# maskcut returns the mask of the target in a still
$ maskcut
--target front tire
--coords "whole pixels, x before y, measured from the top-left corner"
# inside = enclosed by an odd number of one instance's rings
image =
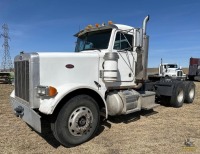
[[[63,106],[58,115],[56,121],[52,124],[54,129],[53,128],[53,133],[56,139],[62,144],[67,147],[71,147],[85,142],[93,137],[98,129],[100,118],[99,109],[98,105],[94,99],[87,95],[79,95],[72,98]]]
[[[184,86],[182,82],[177,82],[174,87],[172,95],[170,101],[170,105],[174,107],[178,107],[177,108],[182,106],[185,98],[184,87]]]

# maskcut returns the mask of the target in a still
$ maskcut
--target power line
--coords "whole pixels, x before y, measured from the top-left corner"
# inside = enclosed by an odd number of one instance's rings
[[[2,28],[3,30],[3,32],[0,36],[4,38],[4,42],[2,46],[4,49],[3,54],[1,68],[2,66],[2,71],[11,71],[13,67],[12,61],[10,55],[9,49],[10,49],[8,41],[10,39],[9,35],[9,31],[8,26],[7,24],[3,24]]]

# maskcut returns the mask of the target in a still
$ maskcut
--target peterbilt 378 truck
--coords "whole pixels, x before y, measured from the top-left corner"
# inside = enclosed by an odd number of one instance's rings
[[[35,130],[41,133],[41,118],[45,115],[49,120],[53,134],[58,141],[66,147],[80,144],[92,138],[98,129],[100,122],[100,116],[103,115],[106,119],[109,116],[125,115],[142,110],[149,110],[160,105],[155,103],[155,98],[169,97],[169,105],[176,107],[181,107],[183,102],[192,103],[195,96],[195,86],[193,82],[186,82],[174,80],[163,80],[152,82],[147,80],[148,44],[149,37],[146,33],[146,27],[149,16],[144,19],[142,28],[136,28],[126,25],[116,24],[100,25],[96,24],[95,26],[90,25],[76,34],[77,40],[76,48],[74,53],[40,53],[42,52],[26,53],[22,52],[16,56],[14,61],[15,71],[15,88],[10,97],[13,110],[16,115],[21,118]]]

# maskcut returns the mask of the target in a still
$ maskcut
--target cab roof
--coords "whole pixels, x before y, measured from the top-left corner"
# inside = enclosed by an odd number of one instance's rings
[[[83,30],[80,31],[73,36],[78,37],[82,35],[83,35],[88,32],[96,31],[110,29],[114,29],[125,30],[123,31],[127,30],[131,30],[130,31],[135,28],[127,25],[117,24],[111,24],[109,25],[105,25],[97,27],[93,27],[93,26],[89,28],[89,26],[87,29],[87,27]]]

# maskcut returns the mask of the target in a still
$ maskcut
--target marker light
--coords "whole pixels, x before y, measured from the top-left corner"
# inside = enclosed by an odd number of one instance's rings
[[[91,24],[89,25],[88,26],[89,29],[93,27]]]
[[[89,24],[86,28],[85,26],[85,30],[88,30],[94,27],[90,24],[90,26]]]
[[[102,23],[102,26],[105,26],[105,23]]]
[[[108,21],[108,24],[111,25],[114,23],[112,21]]]
[[[95,28],[96,26],[98,29],[99,25],[100,24],[95,24]]]

